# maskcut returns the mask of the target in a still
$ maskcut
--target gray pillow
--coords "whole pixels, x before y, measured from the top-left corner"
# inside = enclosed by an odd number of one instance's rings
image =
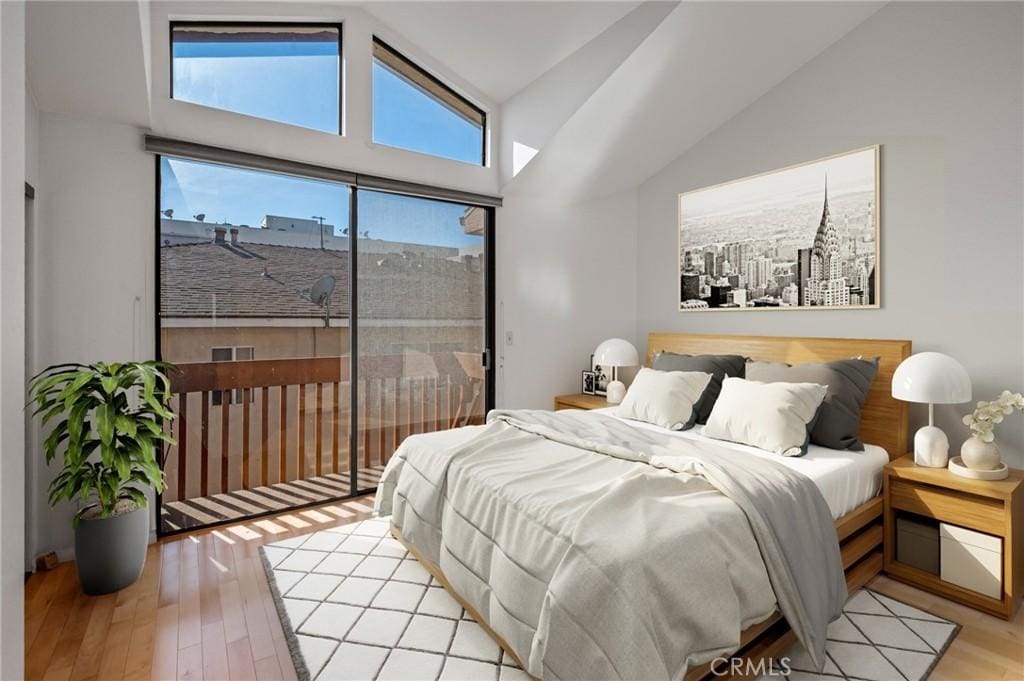
[[[694,407],[697,424],[706,424],[722,387],[722,382],[725,377],[745,378],[746,357],[738,355],[686,355],[663,351],[655,354],[652,363],[652,368],[661,371],[701,372],[711,374],[712,378],[699,401]]]
[[[855,358],[824,363],[811,363],[795,365],[752,361],[747,363],[746,374],[747,379],[766,383],[777,382],[799,382],[814,383],[827,386],[827,393],[813,427],[810,438],[812,443],[833,449],[863,451],[864,447],[858,436],[862,409],[870,386],[878,370],[878,357],[871,360]]]

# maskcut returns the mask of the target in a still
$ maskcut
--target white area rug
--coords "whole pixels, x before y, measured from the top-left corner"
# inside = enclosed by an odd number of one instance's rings
[[[389,533],[389,519],[374,519],[293,538],[261,547],[263,560],[300,680],[522,681],[529,678],[423,567]],[[923,681],[959,629],[958,625],[863,588],[848,601],[843,616],[829,627],[827,651],[829,659],[822,673],[816,673],[800,647],[790,651],[789,674],[770,677],[802,681],[817,679],[843,679],[877,681]]]

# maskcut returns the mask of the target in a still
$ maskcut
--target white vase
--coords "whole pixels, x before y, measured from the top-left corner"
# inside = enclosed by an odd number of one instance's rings
[[[961,450],[961,459],[968,468],[976,470],[995,470],[1001,468],[1001,458],[999,448],[994,442],[986,443],[976,436],[973,436],[963,443]]]

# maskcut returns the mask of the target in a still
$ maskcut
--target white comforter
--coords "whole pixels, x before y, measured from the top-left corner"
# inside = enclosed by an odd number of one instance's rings
[[[768,498],[755,480],[740,484],[725,470],[741,455],[711,446],[658,438],[609,417],[583,413],[514,412],[492,422],[467,444],[450,449],[433,448],[427,438],[409,437],[391,460],[378,489],[378,511],[393,516],[394,525],[425,557],[439,565],[454,588],[480,612],[535,676],[551,679],[678,679],[692,666],[737,649],[741,630],[782,609],[814,656],[823,645],[825,624],[840,611],[846,591],[830,516],[812,482],[772,463],[760,461],[763,477],[776,480],[793,506]],[[805,516],[790,527],[781,527],[788,511]],[[718,492],[708,477],[744,506]]]

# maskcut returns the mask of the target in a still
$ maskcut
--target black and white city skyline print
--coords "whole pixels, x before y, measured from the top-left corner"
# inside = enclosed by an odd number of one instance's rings
[[[851,308],[878,307],[878,147],[875,146],[679,195],[679,310],[686,311],[717,309]]]

